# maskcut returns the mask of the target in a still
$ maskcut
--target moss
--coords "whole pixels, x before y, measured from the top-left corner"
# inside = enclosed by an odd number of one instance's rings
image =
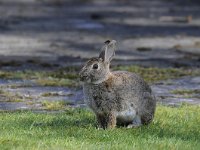
[[[59,93],[53,92],[46,92],[48,93],[44,93],[40,96],[46,97],[55,96],[60,96]]]
[[[75,71],[75,69],[73,67],[66,70],[63,68],[64,69],[60,69],[52,71],[32,71],[28,70],[22,71],[14,71],[16,72],[10,71],[0,71],[0,78],[7,79],[20,79],[25,80],[23,79],[35,80],[39,85],[46,86],[69,86],[71,87],[78,86],[79,82],[78,77],[78,73],[73,71]],[[13,86],[13,88],[16,88],[16,86]]]
[[[56,70],[48,74],[52,77],[59,78],[77,79],[79,77],[78,72],[80,71],[80,67],[76,66],[70,66],[68,67],[64,67]]]
[[[199,97],[200,99],[200,89],[189,90],[183,89],[184,90],[179,89],[178,90],[174,90],[170,92],[173,94],[182,95],[187,98],[195,97]]]
[[[11,72],[4,71],[0,71],[0,78],[9,78],[13,75],[12,74]]]
[[[66,86],[73,87],[80,86],[79,78],[78,73],[80,71],[80,67],[76,67],[72,66],[70,67],[66,67],[54,70],[48,71],[32,71],[28,70],[22,71],[0,71],[0,78],[7,79],[22,79],[35,80],[39,85],[46,86]],[[130,65],[132,66],[117,66],[112,69],[115,70],[124,70],[137,73],[138,74],[143,77],[146,81],[152,83],[160,80],[164,80],[173,78],[177,78],[185,76],[191,76],[200,75],[200,69],[196,69],[180,68],[179,69],[175,68],[147,68],[136,66]]]
[[[13,98],[6,100],[6,102],[23,102],[23,100],[22,99],[18,99],[13,97]]]
[[[11,93],[6,91],[0,90],[0,96],[3,97],[0,101],[9,102],[22,102],[23,101],[23,97],[17,93],[15,94]]]
[[[171,92],[174,94],[200,94],[200,89],[196,89],[192,90],[175,90]]]
[[[50,78],[44,79],[45,78],[36,80],[36,83],[42,86],[60,86],[75,87],[77,84],[77,82],[69,79],[60,78],[62,79],[56,78]]]
[[[50,101],[43,101],[42,104],[43,108],[44,106],[46,110],[55,110],[66,109],[64,108],[68,105],[71,105],[73,103],[66,101],[52,101],[54,102]]]
[[[149,47],[139,47],[135,50],[143,52],[149,51],[153,50]]]
[[[161,80],[163,80],[177,78],[185,76],[191,76],[200,75],[200,69],[195,69],[177,68],[147,68],[136,66],[116,66],[118,67],[114,67],[113,70],[122,70],[126,71],[133,72],[141,76],[147,81],[151,83]]]
[[[0,78],[9,79],[34,79],[50,77],[55,78],[60,78],[77,79],[78,77],[78,72],[73,72],[75,71],[71,70],[57,69],[59,70],[47,71],[33,71],[29,70],[21,71],[0,71]]]
[[[4,92],[1,88],[0,90],[0,94],[1,96]]]
[[[6,86],[11,89],[23,88],[28,87],[32,87],[34,85],[30,84],[13,84]]]
[[[37,77],[37,73],[39,72],[36,72],[27,70],[25,71],[0,71],[0,78],[7,79],[31,79]]]
[[[4,62],[0,61],[0,66],[7,66],[18,67],[24,65],[20,62],[14,61],[10,61]]]
[[[32,101],[29,101],[25,103],[28,105],[34,105],[36,103]]]

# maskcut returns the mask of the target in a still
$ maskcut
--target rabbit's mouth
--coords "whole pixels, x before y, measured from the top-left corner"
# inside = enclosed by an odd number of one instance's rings
[[[82,74],[80,77],[80,81],[85,81],[87,78],[87,76],[82,76]]]
[[[94,83],[92,82],[97,81],[95,80],[90,76],[80,76],[80,81],[87,83]]]
[[[80,75],[80,81],[87,82],[89,79],[89,77],[85,75]]]

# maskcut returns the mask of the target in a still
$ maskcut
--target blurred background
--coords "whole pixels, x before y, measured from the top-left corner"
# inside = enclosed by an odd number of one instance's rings
[[[190,66],[199,66],[200,44],[200,0],[106,0],[17,0],[0,0],[0,63],[2,67],[9,66],[19,66],[20,69],[28,67],[49,66],[56,66],[79,65],[86,59],[98,55],[100,49],[104,41],[108,39],[114,39],[118,41],[118,47],[115,62],[121,64],[137,64],[145,66],[173,67]]]
[[[78,74],[81,67],[88,58],[98,56],[104,41],[115,39],[117,42],[116,58],[112,61],[112,70],[125,70],[137,73],[141,76],[149,83],[159,102],[169,105],[179,105],[183,103],[200,104],[200,4],[200,0],[0,0],[0,110],[34,109],[38,110],[60,110],[69,106],[84,106],[82,89]]]

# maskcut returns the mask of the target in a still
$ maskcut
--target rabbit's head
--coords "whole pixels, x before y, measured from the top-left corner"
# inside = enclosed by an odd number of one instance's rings
[[[81,70],[79,74],[80,76],[81,81],[89,83],[97,84],[102,82],[108,79],[110,72],[109,68],[110,62],[115,54],[116,42],[115,40],[109,41],[110,40],[106,41],[104,45],[101,50],[99,57],[91,58],[84,66]]]

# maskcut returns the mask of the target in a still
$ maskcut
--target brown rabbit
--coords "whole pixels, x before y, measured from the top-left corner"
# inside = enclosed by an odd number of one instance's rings
[[[140,77],[136,74],[124,71],[115,71],[111,72],[109,68],[110,62],[115,54],[116,43],[115,39],[111,41],[106,41],[99,56],[100,57],[92,58],[85,64],[80,73],[80,79],[84,82],[83,86],[84,98],[86,104],[92,109],[95,114],[100,128],[113,128],[117,125],[121,125],[126,126],[129,128],[133,127],[137,127],[143,124],[148,124],[153,120],[156,104],[156,99],[147,83]]]

